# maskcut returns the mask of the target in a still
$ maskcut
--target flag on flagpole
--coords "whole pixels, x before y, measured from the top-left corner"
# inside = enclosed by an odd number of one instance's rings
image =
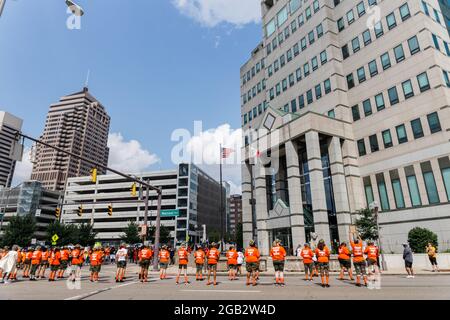
[[[234,152],[234,150],[229,148],[222,148],[221,153],[221,157],[224,159],[228,158],[230,155],[230,154]]]

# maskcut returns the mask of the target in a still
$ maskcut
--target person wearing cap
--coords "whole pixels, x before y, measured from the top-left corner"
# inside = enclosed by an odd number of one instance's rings
[[[203,269],[205,261],[205,257],[206,257],[205,253],[202,247],[200,246],[199,245],[197,249],[194,254],[194,255],[196,266],[196,281],[203,281]]]
[[[30,281],[36,281],[36,271],[37,271],[40,264],[41,263],[42,255],[41,247],[39,246],[37,246],[35,250],[33,252],[31,260],[31,264]]]
[[[330,251],[326,245],[324,240],[322,239],[321,239],[318,244],[315,251],[315,255],[316,255],[319,266],[319,270],[321,278],[322,286],[322,287],[326,288],[325,287],[329,288],[330,287],[329,282],[329,263]]]
[[[285,249],[281,246],[281,242],[280,240],[276,240],[273,242],[273,246],[270,251],[270,255],[273,261],[273,264],[275,272],[276,285],[280,285],[284,286],[285,285],[284,280],[284,276],[283,272],[284,272],[285,259],[287,254]]]
[[[180,249],[178,250],[179,268],[178,273],[176,279],[176,284],[179,284],[179,279],[182,272],[183,272],[184,277],[186,286],[189,283],[187,274],[187,270],[189,255],[188,251],[186,249],[186,244],[182,242]]]
[[[249,247],[245,250],[245,254],[244,254],[246,262],[247,275],[247,279],[246,286],[250,285],[250,280],[252,280],[253,287],[257,285],[257,277],[258,263],[260,259],[260,255],[259,251],[256,247],[254,240],[250,240],[249,245]]]
[[[170,253],[168,250],[168,249],[167,245],[163,245],[160,251],[159,252],[158,256],[160,268],[160,278],[161,280],[165,279],[167,275],[166,274],[167,270],[170,260]]]
[[[219,246],[216,243],[212,243],[211,248],[209,251],[207,256],[208,260],[208,274],[207,285],[210,285],[211,283],[210,281],[211,273],[213,273],[213,283],[215,287],[217,284],[217,266],[220,256],[220,252],[217,247]]]
[[[403,254],[403,258],[405,263],[405,267],[407,274],[407,278],[414,278],[413,263],[413,254],[412,250],[407,242],[403,243],[404,250]]]
[[[116,278],[116,282],[122,282],[124,281],[125,271],[127,265],[127,261],[128,251],[125,244],[121,244],[116,254],[117,265]]]
[[[301,256],[303,261],[305,273],[305,281],[313,281],[313,268],[314,268],[313,264],[313,260],[314,254],[310,247],[309,243],[305,243],[304,246],[300,252],[300,256]]]

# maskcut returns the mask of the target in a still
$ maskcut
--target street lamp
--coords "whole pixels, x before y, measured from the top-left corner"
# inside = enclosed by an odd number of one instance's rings
[[[381,253],[382,263],[381,263],[383,271],[387,271],[387,266],[384,254],[381,243],[382,243],[381,238],[379,222],[379,218],[378,214],[379,210],[379,205],[377,201],[375,201],[369,204],[369,208],[374,214],[375,219],[377,228],[377,233],[378,237],[377,241],[378,243],[378,247]]]

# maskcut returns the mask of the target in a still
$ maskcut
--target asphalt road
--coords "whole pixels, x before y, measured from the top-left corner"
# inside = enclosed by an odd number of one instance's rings
[[[435,300],[450,299],[450,275],[419,275],[412,279],[408,279],[404,276],[396,275],[382,275],[380,289],[370,289],[363,287],[356,287],[351,281],[340,281],[336,279],[336,275],[332,275],[330,281],[331,288],[321,288],[319,279],[315,278],[314,282],[304,282],[302,276],[286,276],[286,287],[274,286],[272,277],[261,277],[259,286],[246,286],[244,278],[231,282],[224,276],[219,277],[219,284],[215,286],[207,286],[205,281],[196,283],[195,277],[190,277],[191,283],[187,285],[183,284],[175,285],[175,275],[169,275],[168,279],[161,281],[156,274],[152,274],[149,282],[144,284],[138,281],[135,266],[130,268],[127,279],[124,283],[115,283],[114,278],[115,266],[103,266],[99,283],[91,283],[88,279],[88,268],[84,267],[82,280],[78,287],[73,285],[68,285],[67,281],[63,280],[50,283],[46,279],[33,282],[26,279],[10,284],[0,284],[0,300],[147,300],[263,300],[267,301],[274,300],[346,299],[350,300],[359,299],[384,300],[395,299],[418,300],[431,299]]]

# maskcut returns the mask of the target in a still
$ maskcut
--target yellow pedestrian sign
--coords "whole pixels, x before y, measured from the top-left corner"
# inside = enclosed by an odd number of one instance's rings
[[[51,239],[52,239],[53,243],[56,244],[56,243],[59,238],[57,234],[54,234]]]

